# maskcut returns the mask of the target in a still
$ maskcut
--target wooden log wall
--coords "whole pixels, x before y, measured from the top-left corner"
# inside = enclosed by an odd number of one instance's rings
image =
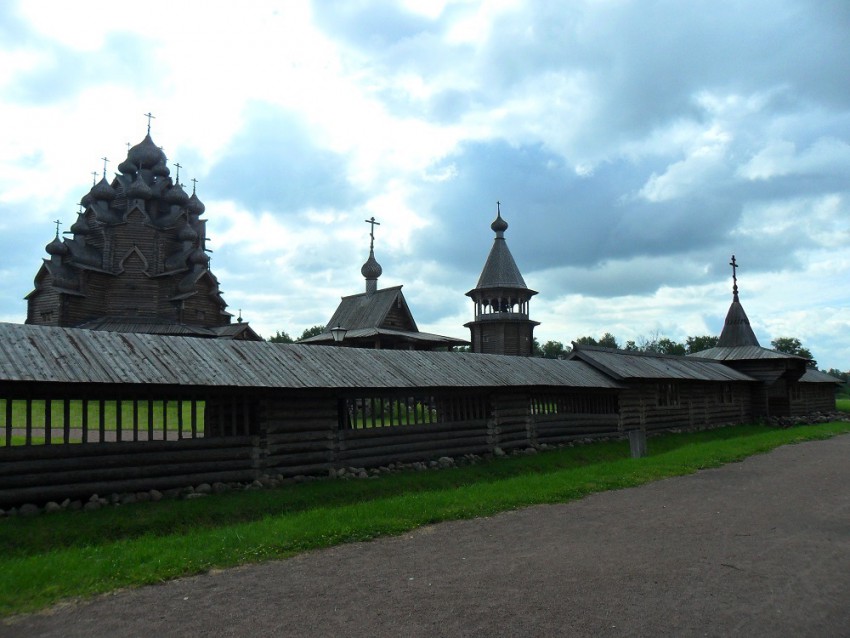
[[[336,439],[340,417],[340,409],[337,398],[329,395],[315,398],[298,397],[275,399],[266,399],[260,402],[259,409],[260,433],[263,449],[265,466],[269,472],[288,476],[325,474],[334,466]]]
[[[795,382],[790,384],[790,410],[791,416],[803,416],[818,412],[832,412],[836,410],[836,389],[834,384],[828,383],[799,383]]]
[[[666,384],[650,383],[636,383],[621,391],[619,398],[621,430],[642,429],[649,431],[684,428],[704,428],[743,422],[752,417],[752,395],[749,387],[740,383],[730,384],[715,382],[707,383],[680,383],[672,396]]]
[[[505,451],[517,448],[526,448],[536,443],[530,406],[530,396],[526,393],[495,395],[492,400],[492,417],[489,429],[489,439],[492,447],[498,447]]]
[[[87,498],[93,494],[106,495],[118,493],[178,488],[205,483],[254,480],[260,475],[261,463],[258,437],[229,437],[172,441],[129,442],[105,444],[42,445],[0,448],[0,507],[68,498]]]

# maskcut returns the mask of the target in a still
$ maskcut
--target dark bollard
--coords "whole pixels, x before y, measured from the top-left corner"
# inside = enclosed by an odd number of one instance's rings
[[[629,439],[631,455],[632,458],[640,458],[646,456],[647,452],[646,432],[643,430],[629,430]]]

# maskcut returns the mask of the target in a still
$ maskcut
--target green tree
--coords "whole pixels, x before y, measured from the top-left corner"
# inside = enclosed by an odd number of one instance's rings
[[[685,343],[687,354],[691,354],[716,347],[719,337],[708,335],[704,335],[700,336],[690,336],[686,338],[686,343]]]
[[[575,340],[575,343],[579,345],[586,345],[595,346],[599,345],[596,339],[590,336],[584,336]]]
[[[275,335],[267,340],[270,342],[275,343],[289,344],[294,343],[294,340],[285,332],[277,331]]]
[[[634,340],[627,340],[626,343],[623,348],[625,351],[636,352],[634,351],[639,351],[639,348]]]
[[[321,325],[315,325],[311,327],[306,329],[305,329],[299,338],[299,341],[315,336],[322,334],[325,330],[325,326]]]
[[[614,335],[607,331],[598,341],[598,345],[604,347],[608,348],[619,349],[619,345]]]
[[[568,352],[560,341],[550,340],[543,344],[541,348],[544,358],[556,359]]]

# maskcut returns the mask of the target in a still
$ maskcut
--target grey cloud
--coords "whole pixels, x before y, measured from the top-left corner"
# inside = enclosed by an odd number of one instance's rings
[[[349,183],[346,177],[347,167],[346,158],[332,151],[318,147],[310,138],[304,122],[294,115],[277,107],[263,104],[253,104],[246,115],[244,128],[231,142],[225,155],[218,160],[205,179],[209,185],[204,192],[219,198],[233,199],[253,211],[262,208],[290,215],[306,208],[336,207],[341,208],[351,207],[364,200],[364,195]]]

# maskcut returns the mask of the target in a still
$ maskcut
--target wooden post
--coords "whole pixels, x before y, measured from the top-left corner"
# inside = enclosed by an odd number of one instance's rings
[[[70,400],[66,398],[67,399],[63,399],[63,443],[67,445],[70,443]]]
[[[89,436],[89,411],[88,398],[83,398],[81,407],[82,413],[82,442],[87,444]]]
[[[43,403],[44,407],[44,444],[49,446],[52,442],[52,404],[51,399],[45,399]]]
[[[5,400],[5,414],[6,418],[5,431],[6,448],[11,447],[12,443],[12,431],[13,409],[13,401],[10,397]]]
[[[629,438],[631,458],[641,458],[647,455],[647,448],[646,433],[644,429],[638,429],[636,430],[629,430]]]

